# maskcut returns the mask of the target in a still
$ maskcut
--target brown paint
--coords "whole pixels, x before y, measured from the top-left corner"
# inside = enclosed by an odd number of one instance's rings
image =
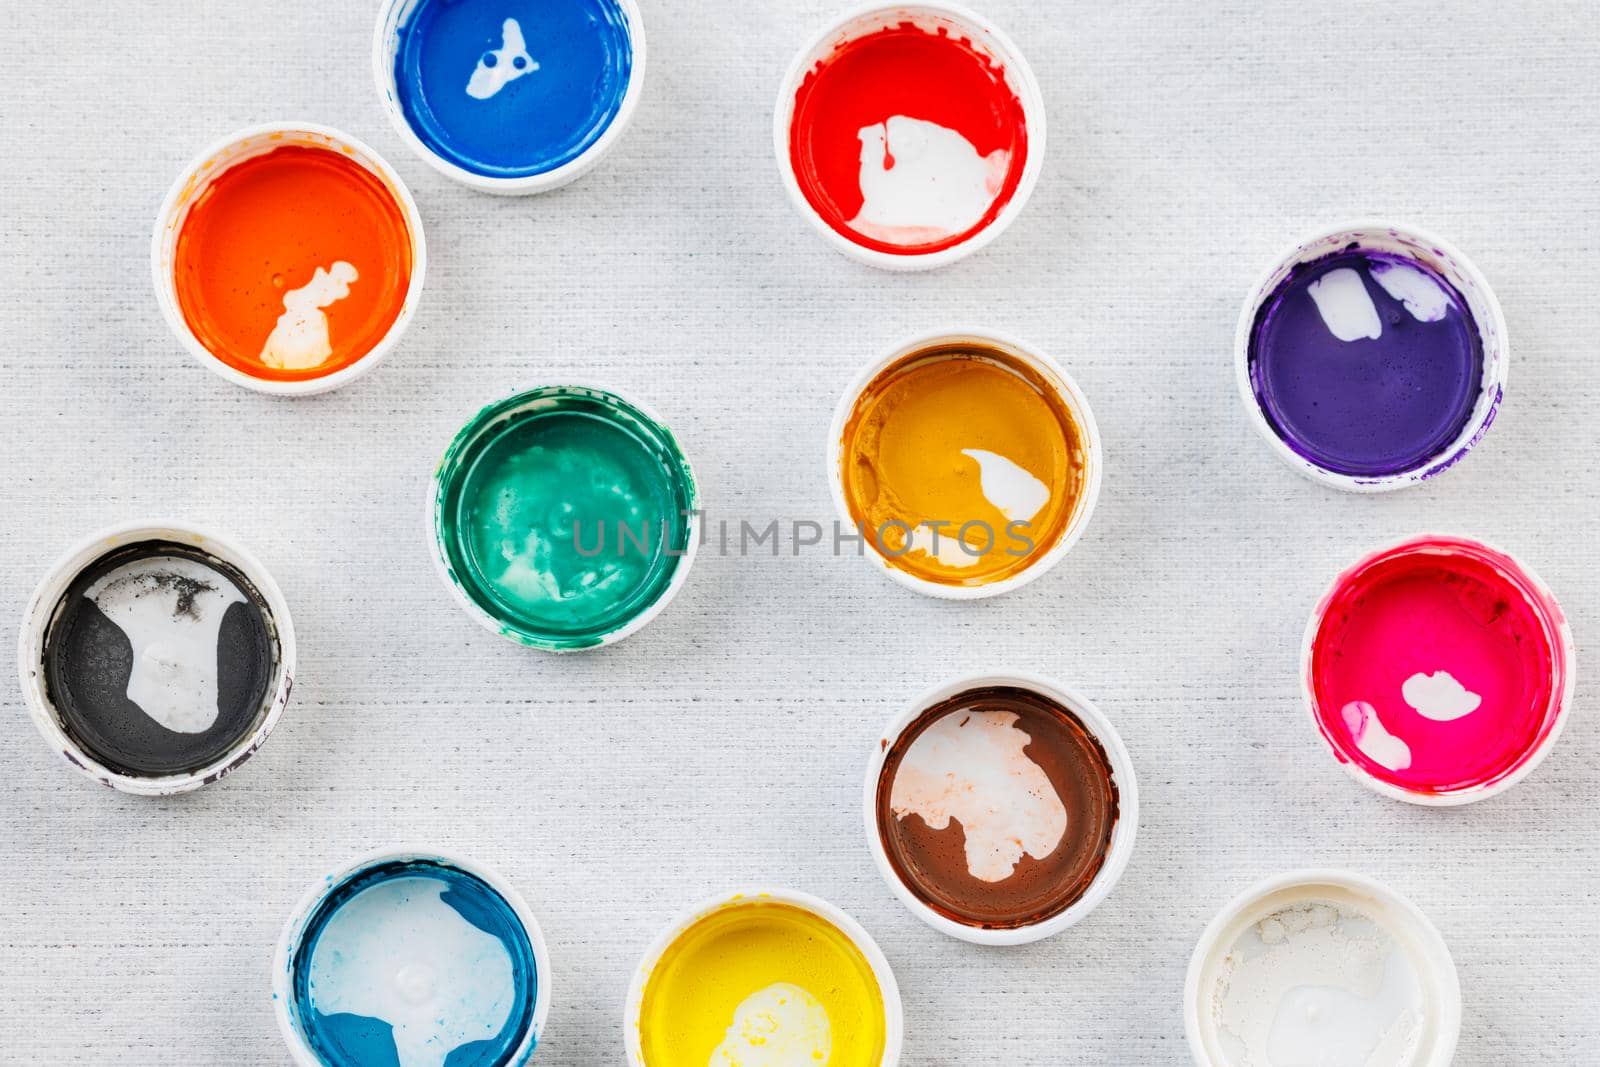
[[[878,780],[876,796],[877,825],[888,859],[903,884],[923,903],[955,922],[980,928],[1005,929],[1035,925],[1063,912],[1084,895],[1105,863],[1118,814],[1118,791],[1104,746],[1072,711],[1042,694],[1017,687],[985,687],[962,692],[929,708],[906,728],[890,747]],[[1025,853],[1007,879],[993,883],[981,881],[968,872],[963,826],[953,817],[945,830],[933,831],[917,813],[896,819],[890,800],[896,773],[916,737],[946,716],[998,711],[1017,715],[1015,727],[1031,738],[1023,752],[1045,773],[1067,811],[1067,830],[1055,850],[1041,860]]]

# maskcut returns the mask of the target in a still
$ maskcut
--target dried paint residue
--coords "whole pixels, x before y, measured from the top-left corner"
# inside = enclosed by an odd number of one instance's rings
[[[1257,400],[1276,433],[1292,450],[1324,469],[1351,476],[1380,478],[1413,471],[1447,456],[1471,419],[1484,385],[1484,342],[1464,296],[1435,268],[1411,256],[1351,248],[1295,267],[1264,302],[1250,334],[1250,375]]]
[[[355,363],[378,346],[402,312],[413,271],[411,234],[401,205],[383,180],[347,154],[310,146],[284,146],[239,162],[217,175],[194,201],[179,233],[176,249],[176,286],[182,315],[201,343],[221,361],[255,378],[284,381],[322,377]]]
[[[674,940],[652,969],[643,993],[639,1026],[641,1050],[649,1067],[878,1067],[886,1045],[886,1015],[882,994],[869,962],[851,939],[828,920],[804,908],[760,899],[737,900],[698,920]]]
[[[1062,397],[1038,373],[1004,352],[970,346],[938,346],[912,354],[879,374],[863,392],[847,422],[840,445],[844,495],[852,518],[892,565],[925,580],[951,585],[981,585],[1018,575],[1060,541],[1084,501],[1086,457],[1083,432]]]
[[[1001,929],[1035,925],[1067,910],[1085,895],[1105,865],[1119,812],[1117,785],[1104,747],[1072,711],[1041,693],[1013,686],[968,689],[930,707],[903,731],[888,751],[876,788],[876,822],[885,855],[900,881],[921,901],[948,918],[967,926]]]
[[[796,94],[789,149],[796,177],[807,200],[830,226],[859,245],[890,253],[925,254],[958,244],[993,222],[1017,192],[1027,160],[1028,136],[1022,105],[999,63],[957,33],[927,29],[908,21],[843,43],[809,72]]]
[[[1563,625],[1559,608],[1513,559],[1471,541],[1425,537],[1374,555],[1340,577],[1319,615],[1309,669],[1319,725],[1341,759],[1353,762],[1382,782],[1423,794],[1446,794],[1493,785],[1526,764],[1555,725],[1561,709],[1568,665],[1557,631]]]

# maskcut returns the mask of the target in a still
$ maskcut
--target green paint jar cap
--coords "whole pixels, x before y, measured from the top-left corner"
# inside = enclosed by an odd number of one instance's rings
[[[613,391],[585,385],[550,385],[526,390],[485,407],[456,434],[434,472],[429,495],[430,542],[444,582],[471,616],[487,628],[519,644],[550,651],[573,651],[611,644],[642,628],[665,607],[685,581],[700,535],[698,492],[690,465],[674,435],[653,412]]]

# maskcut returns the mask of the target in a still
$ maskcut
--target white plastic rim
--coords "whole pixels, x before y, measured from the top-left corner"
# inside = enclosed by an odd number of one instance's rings
[[[782,82],[774,111],[774,146],[781,180],[792,204],[832,248],[862,263],[889,271],[923,271],[950,264],[984,248],[1008,228],[1025,207],[1042,171],[1046,145],[1046,110],[1040,86],[1019,48],[991,21],[963,6],[937,1],[900,4],[870,3],[846,12],[815,35],[797,53]],[[893,253],[862,246],[831,227],[806,198],[795,173],[789,142],[796,95],[808,71],[844,43],[905,21],[957,30],[1002,65],[1010,85],[1021,104],[1028,141],[1028,157],[1014,195],[992,222],[956,245],[926,253]]]
[[[896,1067],[900,1059],[904,1038],[903,1006],[897,982],[888,962],[878,945],[860,924],[836,906],[815,896],[788,889],[772,888],[746,888],[707,899],[683,914],[660,934],[644,954],[631,982],[624,1008],[624,1033],[629,1067],[649,1067],[643,1056],[641,1032],[643,998],[647,983],[662,955],[696,922],[718,911],[753,903],[778,903],[800,908],[824,919],[846,935],[867,961],[878,984],[885,1013],[885,1049],[878,1067]]]
[[[1575,686],[1576,652],[1569,624],[1553,593],[1538,575],[1515,555],[1477,539],[1456,535],[1422,533],[1391,543],[1370,552],[1336,575],[1310,615],[1302,640],[1300,663],[1302,705],[1308,716],[1315,736],[1351,778],[1381,796],[1424,807],[1455,807],[1495,797],[1524,780],[1545,760],[1554,747],[1570,715]],[[1423,540],[1464,541],[1511,561],[1521,573],[1511,578],[1523,580],[1532,592],[1557,609],[1551,614],[1543,603],[1533,605],[1550,632],[1555,654],[1561,658],[1560,671],[1563,679],[1554,698],[1559,702],[1550,728],[1515,770],[1486,785],[1444,793],[1421,793],[1378,779],[1353,762],[1343,758],[1326,735],[1319,717],[1312,672],[1315,642],[1330,604],[1349,577],[1385,556]]]
[[[209,146],[186,167],[170,189],[156,217],[152,241],[152,273],[158,304],[171,331],[194,358],[230,382],[267,395],[306,396],[327,392],[349,384],[374,369],[399,342],[408,327],[422,294],[427,266],[426,242],[420,212],[405,182],[381,156],[358,139],[330,127],[304,122],[275,122],[241,130]],[[281,382],[253,376],[222,361],[200,342],[181,311],[176,284],[176,243],[192,205],[220,174],[243,161],[285,146],[304,146],[330,149],[348,155],[381,180],[404,214],[411,243],[412,268],[408,288],[396,319],[376,347],[351,364],[327,375]]]
[[[438,504],[444,452],[428,484],[424,512],[426,537],[436,572],[454,599],[477,623],[488,631],[522,646],[556,654],[591,652],[614,644],[636,633],[656,618],[678,594],[686,582],[696,556],[701,536],[701,512],[698,482],[687,452],[666,421],[652,408],[624,392],[591,382],[567,380],[520,389],[481,408],[462,423],[457,435],[481,416],[484,411],[510,398],[549,389],[570,389],[590,391],[611,396],[634,408],[672,436],[677,443],[690,484],[692,507],[686,532],[687,542],[684,553],[677,558],[674,571],[668,585],[654,603],[621,627],[604,635],[596,644],[577,647],[553,647],[531,642],[508,630],[507,624],[476,603],[461,587],[451,569],[438,535]]]
[[[1109,719],[1088,698],[1041,676],[1024,671],[963,676],[949,680],[923,693],[889,723],[872,748],[863,785],[863,815],[868,847],[877,869],[891,891],[910,912],[937,931],[957,939],[980,945],[1011,946],[1035,942],[1056,935],[1082,920],[1109,896],[1130,862],[1136,838],[1139,813],[1137,780],[1127,748]],[[1102,745],[1109,761],[1118,800],[1118,813],[1104,862],[1083,895],[1064,911],[1033,925],[1001,929],[983,928],[964,924],[945,916],[917,897],[898,875],[888,857],[877,820],[877,791],[887,757],[906,729],[933,705],[972,689],[1004,686],[1024,689],[1047,697],[1074,713]]]
[[[1489,431],[1504,395],[1510,352],[1504,311],[1488,281],[1466,255],[1445,240],[1409,224],[1369,221],[1337,225],[1308,236],[1287,250],[1257,281],[1244,302],[1236,328],[1235,351],[1236,382],[1249,419],[1276,456],[1293,469],[1317,483],[1348,492],[1371,493],[1391,491],[1415,485],[1439,475],[1459,462]],[[1460,434],[1435,455],[1408,471],[1384,476],[1351,475],[1329,470],[1296,452],[1275,430],[1256,395],[1251,376],[1251,343],[1255,322],[1263,306],[1294,268],[1352,246],[1411,257],[1438,272],[1460,293],[1479,332],[1483,348],[1483,373],[1478,399]]]
[[[506,196],[528,195],[551,191],[575,181],[594,168],[615,145],[633,120],[643,89],[647,53],[644,23],[636,0],[614,0],[625,16],[632,52],[629,81],[618,110],[600,137],[577,157],[549,171],[516,177],[499,177],[475,173],[439,155],[420,138],[410,124],[399,101],[394,69],[401,27],[423,0],[383,0],[379,7],[373,46],[373,69],[378,95],[393,127],[412,152],[444,176],[480,192]]]
[[[1211,1012],[1203,1010],[1215,988],[1216,970],[1237,939],[1255,922],[1299,901],[1318,900],[1348,904],[1362,911],[1405,944],[1422,983],[1433,1020],[1413,1067],[1449,1067],[1459,1038],[1462,1008],[1458,975],[1446,944],[1432,921],[1406,898],[1373,879],[1347,872],[1327,869],[1296,870],[1258,882],[1226,904],[1205,928],[1192,954],[1186,976],[1184,998],[1185,1031],[1193,1061],[1201,1067],[1228,1067],[1229,1061],[1219,1048]]]
[[[1101,437],[1086,396],[1061,366],[1039,349],[1019,339],[991,331],[957,326],[922,334],[900,342],[885,355],[864,367],[849,384],[837,405],[829,432],[827,457],[830,491],[839,521],[863,537],[863,554],[893,581],[920,594],[946,600],[976,600],[1008,593],[1044,575],[1069,552],[1085,532],[1100,495],[1104,462]],[[920,351],[947,345],[966,345],[997,350],[1034,370],[1052,387],[1077,424],[1083,437],[1084,469],[1083,491],[1074,513],[1057,543],[1018,573],[1004,579],[972,586],[958,586],[928,580],[897,567],[877,549],[873,535],[858,528],[848,506],[843,477],[843,436],[846,425],[862,395],[882,372],[901,360]]]
[[[296,639],[288,607],[277,584],[263,564],[231,538],[174,520],[153,520],[124,523],[101,531],[75,544],[52,565],[31,595],[19,629],[18,660],[21,687],[31,718],[44,740],[78,771],[95,781],[125,793],[144,796],[168,796],[189,792],[221,779],[239,767],[265,743],[286,706],[292,689],[296,658]],[[276,646],[277,665],[257,726],[211,763],[190,773],[156,776],[131,775],[112,770],[91,756],[66,730],[50,699],[43,665],[45,643],[64,594],[83,571],[113,551],[146,541],[163,541],[194,548],[236,568],[260,595]]]
[[[536,972],[535,1006],[529,1034],[505,1063],[527,1064],[543,1035],[551,1004],[550,983],[551,966],[547,947],[540,925],[521,895],[493,870],[457,855],[424,847],[403,846],[382,849],[365,854],[313,882],[292,910],[282,930],[273,958],[271,985],[272,998],[279,1029],[295,1063],[303,1067],[325,1067],[324,1061],[313,1052],[300,1026],[294,1008],[293,961],[307,922],[325,897],[359,872],[384,864],[429,861],[457,869],[480,879],[504,899],[524,928],[532,945]]]

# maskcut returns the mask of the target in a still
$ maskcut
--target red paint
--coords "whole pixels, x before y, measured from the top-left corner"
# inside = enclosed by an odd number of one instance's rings
[[[796,177],[807,200],[829,225],[856,244],[890,253],[925,254],[959,244],[992,223],[1016,193],[1027,161],[1028,139],[1022,103],[1006,81],[1003,67],[977,50],[969,39],[951,36],[945,28],[935,33],[907,22],[846,42],[815,66],[798,88],[790,131],[790,153]],[[1009,170],[994,202],[978,225],[935,243],[907,246],[876,240],[852,230],[848,224],[862,209],[860,130],[897,115],[933,122],[962,134],[982,156],[1003,148],[1010,153]]]
[[[1315,715],[1323,735],[1342,761],[1352,763],[1377,779],[1411,792],[1438,795],[1488,788],[1526,765],[1554,730],[1562,712],[1569,669],[1562,638],[1565,622],[1555,601],[1516,561],[1474,541],[1423,537],[1373,555],[1339,577],[1318,614],[1309,667]],[[1482,701],[1476,710],[1444,722],[1418,713],[1401,690],[1411,677],[1443,670]],[[1357,700],[1370,704],[1385,729],[1410,747],[1410,767],[1390,769],[1360,751],[1343,709]]]

